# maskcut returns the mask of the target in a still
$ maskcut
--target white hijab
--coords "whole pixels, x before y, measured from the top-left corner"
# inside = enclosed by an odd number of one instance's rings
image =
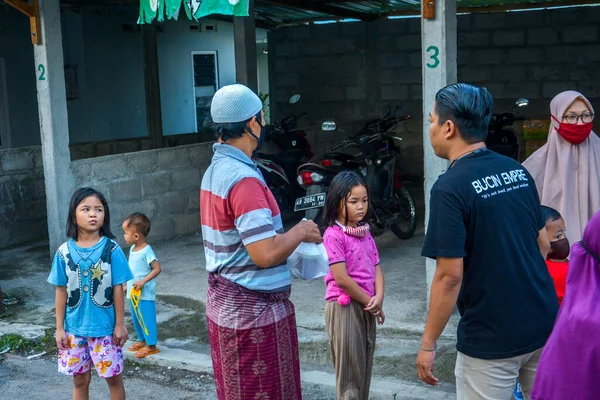
[[[593,131],[583,143],[577,145],[571,144],[558,134],[559,123],[552,119],[547,143],[528,158],[522,165],[533,175],[542,204],[558,210],[564,218],[567,230],[567,236],[571,243],[580,242],[585,227],[594,214],[600,210],[600,139]],[[581,93],[574,91],[567,91],[555,96],[550,105],[551,114],[561,121],[564,114],[576,99],[584,100],[591,113],[595,113],[590,103]]]

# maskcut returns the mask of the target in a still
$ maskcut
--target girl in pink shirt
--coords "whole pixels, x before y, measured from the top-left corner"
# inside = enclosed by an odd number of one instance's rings
[[[383,324],[385,319],[383,311],[384,289],[384,279],[375,243],[369,231],[369,225],[362,221],[367,219],[370,207],[367,187],[362,177],[354,171],[344,171],[336,176],[330,186],[326,201],[324,221],[327,226],[324,236],[324,243],[329,257],[330,269],[325,279],[327,304],[325,310],[326,325],[330,343],[332,359],[336,372],[337,399],[368,399],[375,347],[376,331],[376,323]]]

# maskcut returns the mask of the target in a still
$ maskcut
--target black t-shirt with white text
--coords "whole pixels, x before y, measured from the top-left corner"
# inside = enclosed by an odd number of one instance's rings
[[[532,352],[543,347],[552,330],[558,309],[558,302],[554,286],[539,248],[537,237],[545,224],[535,183],[525,168],[515,161],[483,148],[460,159],[436,181],[431,192],[429,223],[422,255],[431,258],[464,258],[463,280],[457,303],[461,315],[457,335],[457,350],[471,357],[490,360],[514,357]]]

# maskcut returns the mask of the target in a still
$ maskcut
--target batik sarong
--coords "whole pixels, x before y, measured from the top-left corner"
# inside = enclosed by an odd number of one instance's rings
[[[209,277],[208,299],[206,305],[207,320],[217,395],[220,400],[301,400],[301,388],[298,343],[294,306],[289,299],[290,292],[274,293],[261,293],[247,289],[212,273]]]

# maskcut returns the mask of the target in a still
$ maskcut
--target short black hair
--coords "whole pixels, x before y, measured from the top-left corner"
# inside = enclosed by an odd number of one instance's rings
[[[245,132],[246,134],[246,127],[251,120],[256,117],[258,121],[262,126],[261,110],[256,115],[249,119],[241,122],[231,123],[213,123],[213,129],[217,139],[220,138],[224,142],[228,141],[226,140],[242,137]]]
[[[558,211],[553,208],[546,206],[542,206],[542,213],[543,217],[546,222],[551,222],[556,221],[563,218],[559,211]]]
[[[146,237],[147,237],[150,232],[151,226],[151,222],[149,218],[145,215],[141,213],[137,212],[128,216],[125,220],[125,224],[129,227],[134,227],[136,232]]]
[[[367,191],[367,196],[369,196],[369,191],[368,187],[364,179],[361,175],[354,171],[347,170],[342,172],[335,176],[331,183],[327,194],[323,222],[326,227],[333,226],[338,218],[339,208],[341,202],[347,200],[353,188],[360,185],[365,187]],[[371,213],[371,208],[370,197],[369,197],[368,204],[368,209],[363,220],[368,220]],[[348,221],[347,208],[346,213],[344,217],[344,221],[340,221],[347,225]]]
[[[453,121],[457,128],[461,136],[468,144],[472,144],[486,141],[488,129],[494,106],[494,102],[493,98],[487,89],[482,87],[478,87],[464,83],[457,83],[445,87],[437,92],[435,99],[435,111],[439,117],[439,124],[441,125],[449,120]]]
[[[105,236],[114,240],[114,236],[110,230],[110,213],[108,204],[103,194],[97,190],[87,187],[84,188],[81,188],[75,191],[70,201],[68,216],[66,226],[66,233],[67,237],[77,240],[78,238],[78,229],[76,221],[76,212],[77,206],[87,198],[92,196],[98,198],[102,204],[104,209],[104,220],[102,225],[100,228],[100,235]]]

